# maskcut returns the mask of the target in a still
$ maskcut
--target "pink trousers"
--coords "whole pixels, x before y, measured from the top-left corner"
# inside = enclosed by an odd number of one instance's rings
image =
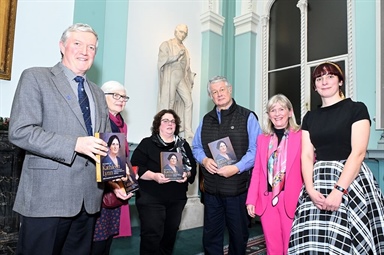
[[[285,212],[284,203],[284,190],[279,195],[279,200],[276,206],[272,206],[272,196],[270,191],[269,196],[269,202],[267,203],[267,207],[264,213],[260,218],[265,238],[267,251],[267,255],[286,255],[287,253],[289,243],[290,235],[293,219],[289,218]]]

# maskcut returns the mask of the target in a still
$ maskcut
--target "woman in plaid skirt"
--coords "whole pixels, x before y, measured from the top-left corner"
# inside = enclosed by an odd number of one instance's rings
[[[322,107],[308,112],[304,117],[302,124],[302,172],[305,185],[301,192],[291,234],[288,254],[349,254],[363,255],[368,254],[384,255],[384,213],[383,196],[371,171],[363,161],[365,156],[369,139],[370,125],[370,117],[366,106],[360,102],[354,102],[349,98],[345,98],[340,89],[344,82],[344,77],[340,67],[334,62],[325,62],[315,68],[312,77],[314,88],[322,98]]]

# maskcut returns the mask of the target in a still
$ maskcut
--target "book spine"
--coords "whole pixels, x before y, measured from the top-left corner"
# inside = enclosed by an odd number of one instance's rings
[[[96,181],[98,182],[102,182],[101,166],[101,163],[100,163],[96,162]],[[95,137],[98,138],[100,138],[100,134],[99,133],[95,133]],[[96,155],[97,158],[99,162],[101,161],[101,159],[100,155]]]

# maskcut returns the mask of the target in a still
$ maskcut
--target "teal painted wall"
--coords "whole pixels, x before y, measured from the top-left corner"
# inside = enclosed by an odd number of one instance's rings
[[[235,55],[235,70],[234,93],[234,98],[238,104],[250,109],[255,109],[255,96],[256,72],[255,74],[256,66],[256,34],[249,32],[236,36],[235,42],[236,46]]]
[[[372,121],[376,114],[376,93],[375,95],[376,87],[376,36],[375,32],[376,28],[376,1],[364,0],[354,1],[354,19],[355,29],[354,33],[355,37],[355,49],[354,53],[356,64],[355,97],[357,101],[362,101],[367,105],[372,122],[371,127],[370,141],[369,142],[368,148],[376,149],[380,136],[382,132],[375,130],[375,122]]]
[[[242,13],[241,14],[242,1],[236,1],[236,3],[235,8],[236,8],[235,12],[236,16],[240,16]]]
[[[207,84],[210,78],[217,75],[222,75],[222,37],[215,33],[210,31],[202,32],[202,45],[201,68],[201,78],[200,101],[200,119],[209,111],[213,108],[214,105],[212,101],[209,97],[207,91]]]
[[[79,0],[75,2],[74,17],[74,23],[80,22],[82,23],[86,23],[92,26],[98,34],[99,41],[97,54],[93,65],[87,74],[91,80],[100,86],[105,82],[111,80],[116,80],[124,84],[125,71],[128,15],[128,1],[109,1],[105,0],[93,1],[91,5],[88,1],[83,1]]]
[[[74,23],[84,23],[88,24],[95,30],[98,35],[98,49],[92,68],[87,72],[87,76],[94,82],[100,86],[102,82],[102,76],[103,58],[104,54],[103,51],[104,47],[105,29],[105,18],[106,4],[106,0],[94,1],[90,5],[89,1],[79,1],[75,1],[74,14]]]
[[[103,54],[104,58],[102,73],[102,81],[105,82],[110,80],[114,80],[118,81],[124,85],[125,79],[126,55],[127,41],[128,13],[129,1],[107,1],[106,11],[105,34],[105,40],[104,38],[105,45]]]
[[[384,160],[380,159],[365,159],[364,161],[368,166],[371,170],[378,184],[383,192],[384,192]]]
[[[222,62],[222,75],[227,77],[228,80],[232,83],[234,82],[235,78],[235,39],[234,35],[235,31],[234,24],[233,20],[235,16],[236,6],[236,1],[230,0],[223,0],[222,5],[222,14],[225,18],[225,22],[223,28],[223,34],[222,41],[223,48],[222,57],[223,61]]]

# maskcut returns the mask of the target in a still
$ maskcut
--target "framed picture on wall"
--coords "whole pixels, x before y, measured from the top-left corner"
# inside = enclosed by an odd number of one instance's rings
[[[11,79],[11,72],[13,53],[14,38],[15,30],[16,12],[17,0],[8,0],[4,1],[0,1],[0,35],[2,35],[0,38],[0,79],[9,80]]]

